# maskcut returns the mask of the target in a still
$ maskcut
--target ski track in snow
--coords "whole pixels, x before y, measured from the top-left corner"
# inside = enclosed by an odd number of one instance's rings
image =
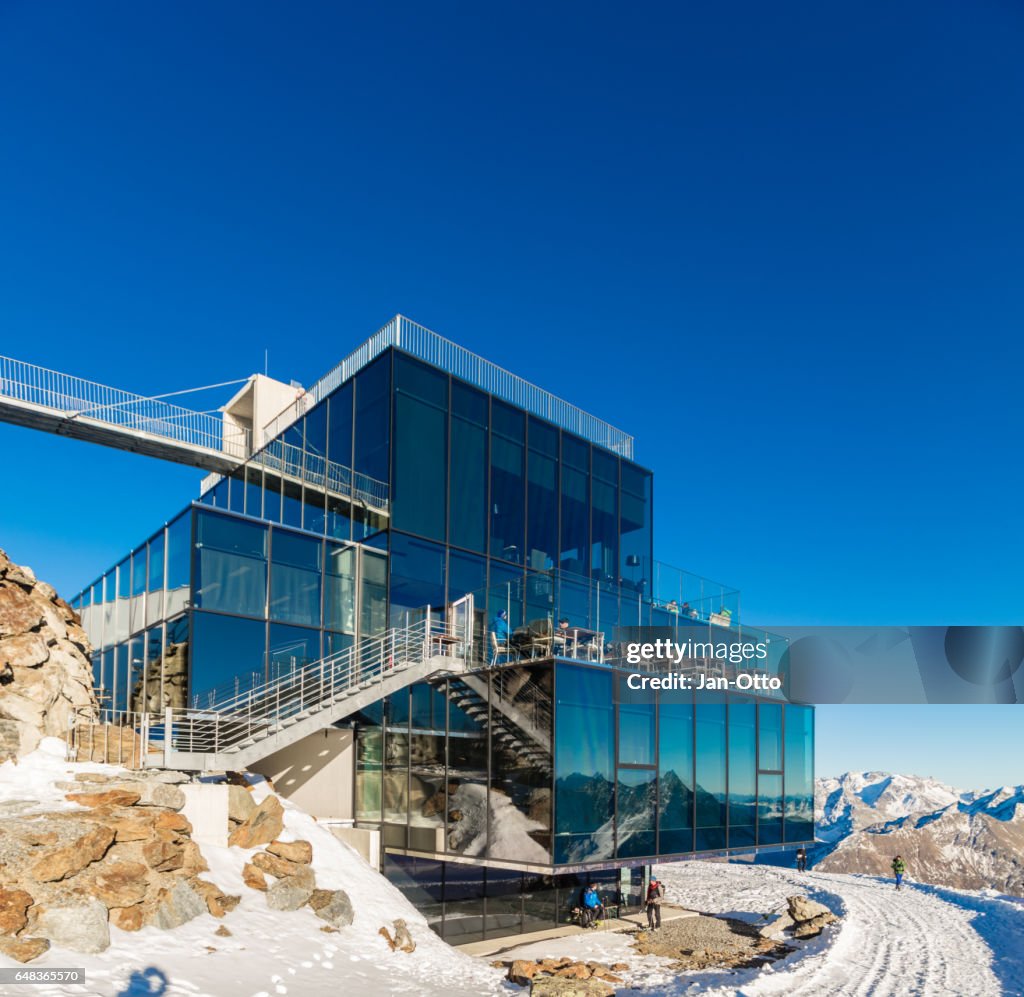
[[[902,997],[984,997],[1024,993],[1024,966],[1017,955],[1024,947],[1024,910],[1006,901],[911,884],[896,892],[891,880],[811,872],[803,875],[760,867],[716,864],[713,877],[695,872],[693,862],[661,867],[669,898],[710,913],[779,907],[788,895],[799,892],[826,904],[842,917],[842,922],[806,945],[801,952],[763,970],[705,974],[664,993],[719,995],[818,997],[825,995],[848,997]]]

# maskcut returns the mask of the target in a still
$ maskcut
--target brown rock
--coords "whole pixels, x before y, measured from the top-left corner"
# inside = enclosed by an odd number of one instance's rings
[[[7,579],[0,583],[0,637],[15,636],[28,633],[42,621],[42,608],[18,585],[8,583],[12,573],[8,571]]]
[[[143,847],[143,856],[147,865],[152,869],[159,872],[169,872],[183,867],[185,854],[182,846],[158,839],[147,842]]]
[[[267,881],[262,871],[251,863],[247,863],[243,869],[243,880],[246,885],[253,889],[264,891],[268,888]]]
[[[109,908],[129,908],[143,900],[146,895],[148,883],[148,870],[144,864],[131,862],[116,862],[108,866],[98,869],[92,879],[89,892],[100,899]]]
[[[627,971],[631,968],[628,963],[620,962],[616,962],[609,967],[611,971],[616,972],[622,972]]]
[[[140,930],[145,925],[146,906],[141,903],[125,908],[114,908],[110,910],[110,923],[122,930],[131,932]]]
[[[152,825],[142,817],[109,817],[105,822],[115,833],[115,841],[120,842],[127,842],[149,840],[152,836]]]
[[[0,641],[0,666],[9,664],[13,668],[36,668],[46,662],[49,656],[49,650],[45,639],[41,634],[30,633],[17,636],[10,636]]]
[[[36,958],[47,951],[51,944],[46,938],[24,937],[18,938],[0,937],[0,953],[21,963],[26,963]]]
[[[537,963],[532,961],[519,959],[513,961],[509,967],[507,974],[508,980],[521,986],[528,986],[530,982],[538,973],[542,971],[542,967]]]
[[[78,773],[74,775],[74,781],[82,783],[104,783],[112,781],[110,776],[102,773],[88,772]]]
[[[192,881],[192,886],[205,901],[210,914],[217,918],[221,918],[228,912],[236,907],[240,901],[240,897],[228,895],[213,883],[197,878]]]
[[[226,925],[221,925],[215,930],[214,934],[221,937],[232,937],[232,932],[228,929]]]
[[[265,852],[259,852],[252,856],[252,864],[262,871],[276,878],[282,878],[295,875],[304,867],[296,863]]]
[[[554,975],[563,978],[567,978],[581,980],[589,979],[592,975],[590,970],[584,963],[575,963],[557,970]]]
[[[278,838],[283,829],[284,810],[278,798],[271,794],[266,797],[249,816],[231,834],[228,841],[229,845],[246,849],[268,844]]]
[[[9,890],[0,888],[0,935],[13,936],[23,929],[28,922],[27,911],[34,901],[31,895],[22,890]]]
[[[208,871],[209,867],[197,843],[190,839],[185,839],[182,845],[183,855],[182,870],[189,874],[195,874],[201,872]]]
[[[193,828],[190,821],[182,814],[172,811],[166,811],[158,814],[154,822],[155,827],[167,830],[181,834],[191,834]]]
[[[265,850],[271,854],[293,863],[304,864],[310,864],[312,860],[312,847],[310,842],[300,840],[293,842],[272,841]]]
[[[112,790],[88,793],[79,792],[66,794],[65,799],[89,808],[95,808],[107,806],[128,807],[138,802],[140,798],[140,793],[125,790],[113,789]]]
[[[93,862],[102,858],[114,840],[115,835],[113,829],[97,825],[71,845],[48,854],[36,862],[32,871],[33,877],[42,882],[51,882],[61,880],[76,874]]]

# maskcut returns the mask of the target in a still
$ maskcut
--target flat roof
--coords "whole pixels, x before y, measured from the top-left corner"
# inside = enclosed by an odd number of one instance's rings
[[[267,438],[274,438],[325,397],[391,347],[399,349],[589,441],[632,461],[634,452],[634,438],[604,421],[401,315],[397,315],[320,379],[300,398],[266,426]]]

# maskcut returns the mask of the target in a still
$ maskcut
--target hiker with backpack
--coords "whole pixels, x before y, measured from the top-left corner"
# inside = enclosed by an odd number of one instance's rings
[[[664,889],[660,881],[652,877],[648,887],[645,905],[649,930],[661,927],[661,904],[664,897]]]
[[[895,878],[895,887],[898,892],[900,890],[904,874],[906,870],[906,864],[900,855],[897,855],[892,862],[892,867]]]

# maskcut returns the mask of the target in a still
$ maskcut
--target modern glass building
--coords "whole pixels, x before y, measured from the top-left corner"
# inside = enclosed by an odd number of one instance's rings
[[[813,710],[775,698],[671,691],[641,697],[626,686],[617,637],[638,626],[743,634],[738,591],[667,566],[653,558],[653,474],[633,460],[633,438],[402,318],[396,318],[271,422],[260,450],[232,477],[207,479],[200,498],[82,592],[75,601],[95,645],[95,680],[110,709],[157,712],[169,706],[213,707],[232,692],[424,618],[443,619],[455,601],[473,596],[472,669],[458,674],[440,672],[345,719],[353,734],[353,821],[380,834],[383,870],[447,938],[465,941],[547,927],[565,919],[584,879],[600,882],[611,900],[638,905],[649,865],[657,859],[795,844],[813,839]],[[498,638],[496,618],[503,610],[511,636]],[[572,641],[553,635],[562,618],[571,626]]]

